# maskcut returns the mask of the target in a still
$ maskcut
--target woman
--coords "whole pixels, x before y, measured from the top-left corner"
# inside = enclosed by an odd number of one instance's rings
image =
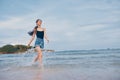
[[[35,45],[35,48],[38,54],[34,61],[35,63],[38,59],[39,60],[41,65],[42,63],[42,50],[40,50],[44,48],[44,37],[47,41],[48,43],[49,41],[46,34],[46,29],[41,27],[42,21],[41,19],[37,19],[36,21],[36,25],[37,25],[32,32],[29,32],[29,35],[33,36],[32,37],[29,43],[28,44],[29,47],[30,45],[34,39],[36,34],[37,39],[36,37]]]

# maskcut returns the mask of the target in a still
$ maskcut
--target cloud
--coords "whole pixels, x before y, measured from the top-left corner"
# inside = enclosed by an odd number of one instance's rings
[[[35,21],[38,17],[39,18],[43,20],[43,24],[42,27],[46,27],[48,36],[50,40],[50,44],[46,46],[47,48],[64,49],[83,49],[96,48],[117,47],[115,46],[120,47],[120,46],[117,45],[120,41],[118,36],[120,35],[119,30],[120,21],[119,14],[119,1],[108,1],[104,0],[100,1],[91,0],[93,1],[85,0],[75,1],[71,0],[61,1],[48,1],[50,2],[45,1],[41,1],[37,0],[38,1],[31,1],[27,3],[27,1],[21,2],[22,1],[17,2],[17,1],[14,2],[10,8],[4,4],[4,7],[1,7],[2,11],[3,10],[5,9],[9,11],[4,11],[1,13],[2,17],[0,20],[0,30],[1,34],[0,35],[1,41],[14,44],[18,43],[27,44],[31,37],[26,33],[31,30],[32,30],[35,25]],[[13,9],[15,12],[11,15]],[[9,1],[4,3],[9,4]],[[33,46],[34,44],[34,40],[32,44]],[[19,3],[19,6],[15,6],[18,4]],[[20,8],[20,4],[21,6],[23,8]]]
[[[13,28],[19,28],[14,25],[15,24],[16,24],[22,20],[21,18],[13,17],[12,18],[2,21],[0,21],[0,27],[1,25],[0,29],[4,28],[8,28],[10,27],[8,26],[13,26],[9,28]]]

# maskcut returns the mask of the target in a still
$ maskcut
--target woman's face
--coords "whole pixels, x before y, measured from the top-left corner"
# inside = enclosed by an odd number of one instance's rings
[[[40,21],[38,21],[37,24],[39,26],[43,23]]]

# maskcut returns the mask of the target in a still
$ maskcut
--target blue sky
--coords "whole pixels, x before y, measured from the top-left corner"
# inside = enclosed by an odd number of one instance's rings
[[[53,49],[58,50],[66,50],[91,49],[112,48],[120,48],[120,44],[119,46],[120,40],[120,0],[34,0],[36,1],[30,0],[0,0],[0,46],[2,46],[6,44],[23,44],[27,45],[31,37],[26,33],[31,30],[32,30],[35,25],[35,20],[39,18],[43,20],[42,28],[43,27],[47,28],[47,32],[50,42],[48,45],[45,40],[45,48]],[[35,40],[34,40],[31,45],[34,45]]]

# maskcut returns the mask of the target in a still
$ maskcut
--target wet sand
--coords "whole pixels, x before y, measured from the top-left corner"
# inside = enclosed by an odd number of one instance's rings
[[[0,80],[120,80],[120,70],[116,69],[118,68],[102,67],[94,68],[88,67],[82,68],[84,67],[80,67],[80,65],[75,66],[73,65],[61,65],[63,66],[59,65],[55,65],[51,66],[45,66],[42,68],[33,66],[18,68],[11,69],[5,70],[1,72],[0,73]]]

